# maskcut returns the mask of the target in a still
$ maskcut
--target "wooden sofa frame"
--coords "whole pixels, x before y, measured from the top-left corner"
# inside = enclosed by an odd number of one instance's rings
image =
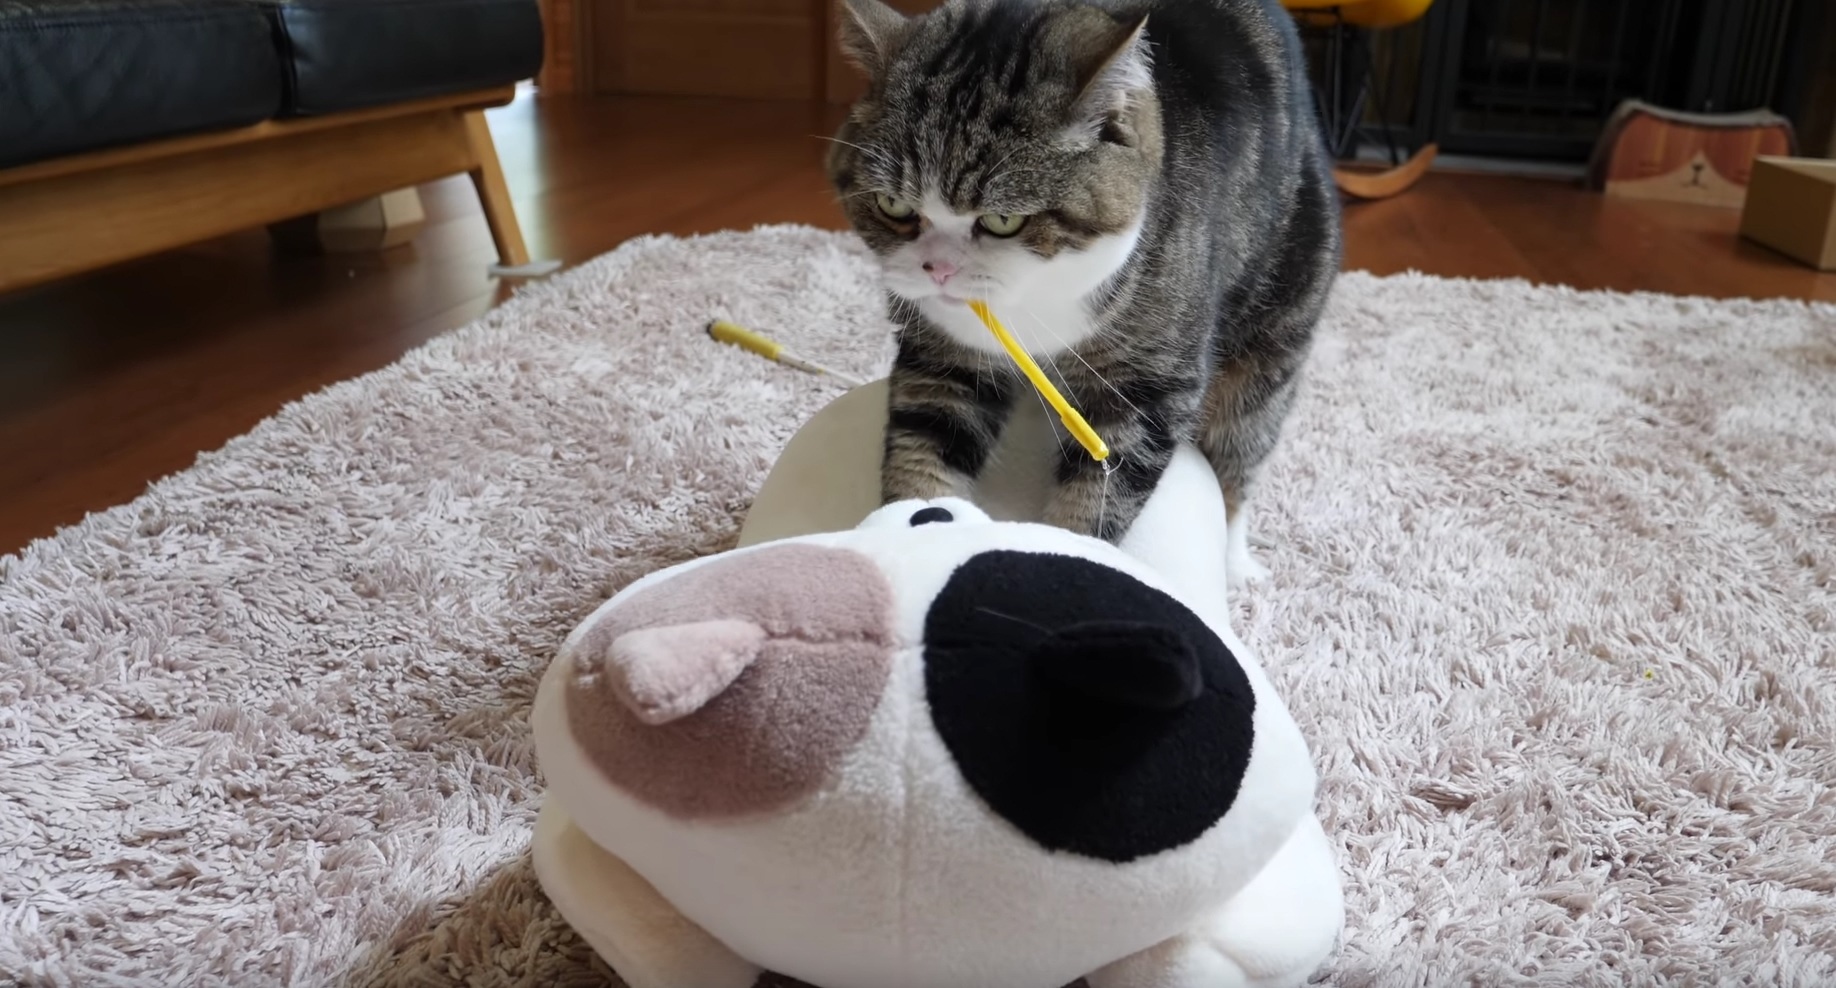
[[[0,169],[0,293],[235,232],[301,216],[465,171],[475,182],[502,266],[527,266],[529,259],[483,110],[512,101],[513,86],[329,115],[269,121],[238,129],[173,138]]]

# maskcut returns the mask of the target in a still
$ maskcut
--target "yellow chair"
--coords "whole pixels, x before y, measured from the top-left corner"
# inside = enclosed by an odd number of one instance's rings
[[[1368,29],[1388,29],[1406,25],[1424,16],[1434,0],[1283,0],[1284,6],[1299,18],[1331,17],[1335,10],[1347,25]]]
[[[1392,29],[1410,24],[1426,14],[1434,0],[1282,0],[1284,6],[1302,25],[1333,30],[1331,49],[1332,68],[1329,74],[1331,90],[1328,126],[1336,143],[1345,129],[1356,126],[1356,119],[1342,119],[1338,111],[1341,77],[1341,36],[1346,27],[1367,31]],[[1438,146],[1427,142],[1407,162],[1395,163],[1392,147],[1392,168],[1380,172],[1335,168],[1335,181],[1344,194],[1363,199],[1389,198],[1409,189],[1426,174],[1438,153]],[[1348,115],[1354,117],[1362,110],[1362,96]],[[1363,84],[1367,91],[1376,87],[1368,74]]]

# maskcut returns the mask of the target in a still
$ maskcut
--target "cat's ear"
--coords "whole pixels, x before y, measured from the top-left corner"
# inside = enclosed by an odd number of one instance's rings
[[[843,54],[870,77],[878,77],[904,37],[909,22],[907,17],[879,0],[836,0],[840,7],[839,41]]]
[[[1119,20],[1093,8],[1081,8],[1075,20],[1065,25],[1064,49],[1069,57],[1077,93],[1070,110],[1069,127],[1095,138],[1104,132],[1109,122],[1125,111],[1129,105],[1153,87],[1150,50],[1146,37],[1147,16],[1145,12]]]

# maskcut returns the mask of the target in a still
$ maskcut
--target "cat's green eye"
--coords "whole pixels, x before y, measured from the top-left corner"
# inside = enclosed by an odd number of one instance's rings
[[[876,195],[876,204],[879,210],[886,216],[895,220],[908,220],[915,215],[917,209],[909,203],[886,194],[882,193]]]
[[[983,230],[997,237],[1010,237],[1018,233],[1025,223],[1028,217],[1021,214],[990,214],[981,214],[977,221]]]

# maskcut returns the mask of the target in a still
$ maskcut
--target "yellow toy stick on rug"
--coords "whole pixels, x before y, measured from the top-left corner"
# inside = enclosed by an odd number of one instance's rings
[[[787,350],[775,340],[727,321],[718,319],[708,323],[707,332],[716,341],[733,345],[769,360],[810,373],[831,377],[850,387],[859,387],[864,383],[859,379],[814,362],[802,358]]]
[[[985,302],[972,299],[969,306],[996,338],[1019,368],[1041,395],[1059,415],[1063,424],[1096,461],[1105,461],[1110,453],[1108,447],[1078,411],[1071,406],[1025,350],[993,314]]]

